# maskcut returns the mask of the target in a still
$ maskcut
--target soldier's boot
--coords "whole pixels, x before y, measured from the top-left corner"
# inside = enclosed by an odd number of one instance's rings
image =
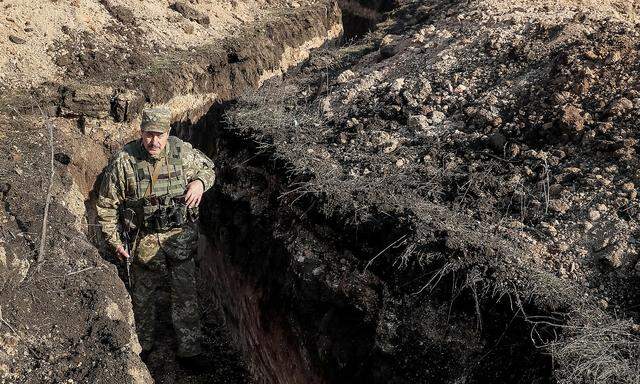
[[[182,358],[188,358],[201,355],[203,351],[201,346],[202,336],[200,316],[198,307],[195,277],[195,263],[193,258],[186,260],[173,260],[170,265],[171,271],[172,287],[171,292],[172,310],[172,318],[178,345],[177,355]]]

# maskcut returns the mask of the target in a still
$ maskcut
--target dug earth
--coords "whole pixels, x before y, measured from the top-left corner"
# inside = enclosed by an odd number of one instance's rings
[[[4,0],[0,32],[0,373],[3,382],[180,383],[636,383],[640,381],[638,265],[639,208],[637,202],[640,95],[637,82],[638,6],[624,1],[483,0],[459,1],[290,0],[186,1],[32,1]],[[200,310],[206,325],[205,348],[211,367],[201,371],[184,370],[176,361],[170,318],[160,316],[159,348],[142,362],[129,295],[122,279],[122,266],[104,250],[95,219],[95,189],[111,154],[137,134],[143,107],[170,107],[174,133],[214,159],[217,181],[202,203],[198,267]],[[168,290],[160,295],[162,312],[168,313]]]

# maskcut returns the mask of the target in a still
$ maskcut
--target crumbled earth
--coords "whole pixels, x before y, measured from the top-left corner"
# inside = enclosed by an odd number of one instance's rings
[[[638,344],[638,226],[637,119],[640,109],[637,79],[638,3],[607,0],[338,1],[94,1],[83,0],[33,1],[0,0],[0,201],[0,379],[4,382],[150,382],[183,383],[219,382],[346,383],[637,383],[640,379]],[[203,204],[202,310],[207,320],[207,355],[214,363],[208,372],[189,372],[175,362],[169,318],[163,317],[160,345],[144,363],[140,358],[128,294],[111,257],[100,254],[91,194],[111,153],[135,135],[140,111],[146,104],[172,107],[177,132],[216,159],[219,182]],[[309,56],[309,51],[339,39],[343,30],[349,39],[342,47],[328,47]],[[41,244],[43,216],[50,195],[46,236]],[[343,19],[337,3],[350,13]],[[223,104],[245,94],[235,105]]]
[[[294,7],[285,1],[250,0],[246,1],[157,1],[149,0],[132,2],[117,0],[63,0],[57,1],[39,0],[28,2],[17,0],[4,0],[1,5],[4,14],[0,22],[0,83],[11,89],[26,89],[38,86],[46,82],[60,83],[75,79],[86,81],[87,77],[108,76],[115,79],[127,72],[145,69],[156,71],[161,64],[155,61],[171,51],[188,51],[228,36],[235,31],[249,24],[268,19],[272,10],[280,11],[284,7]]]
[[[231,344],[215,311],[204,311],[209,325],[206,347],[213,363],[211,372],[189,372],[176,365],[170,327],[165,326],[158,351],[146,362],[141,361],[129,296],[119,274],[122,268],[103,249],[95,218],[92,192],[100,182],[99,176],[112,153],[137,135],[140,111],[148,105],[168,105],[173,109],[175,122],[200,117],[217,100],[227,100],[304,60],[310,50],[340,36],[340,12],[334,1],[231,1],[227,2],[147,1],[133,3],[118,1],[30,1],[0,1],[2,12],[0,23],[0,214],[0,382],[34,382],[151,383],[153,373],[157,382],[245,382],[249,380],[242,358]],[[42,234],[44,211],[49,196],[46,237]]]
[[[397,315],[413,310],[411,318],[430,305],[406,298],[438,291],[436,285],[451,284],[450,297],[472,297],[467,304],[480,320],[497,309],[508,315],[506,323],[523,320],[521,342],[545,349],[554,359],[554,369],[522,370],[522,375],[493,377],[498,382],[635,382],[640,376],[637,361],[638,254],[637,153],[640,100],[637,91],[638,4],[625,2],[477,1],[465,2],[424,1],[401,4],[376,31],[354,44],[314,55],[296,74],[244,98],[228,115],[234,131],[257,143],[256,151],[270,153],[281,163],[284,186],[279,197],[301,217],[298,223],[350,256],[330,257],[332,263],[342,263],[348,276],[371,272],[376,289],[386,292],[371,309],[361,309],[365,316],[374,316],[376,346],[361,356],[375,360],[387,341],[396,348],[392,356],[407,357],[401,350],[419,340],[434,340],[432,332]],[[501,345],[502,335],[480,328],[469,336],[451,331],[470,343],[462,348],[461,358],[431,380],[478,382],[491,363],[484,360],[488,345]],[[306,277],[330,286],[335,266],[289,244],[290,251],[302,263],[318,263]],[[405,382],[415,373],[428,378],[437,364],[425,363],[381,379]],[[528,366],[506,349],[493,356],[511,368]],[[495,305],[508,296],[510,310]],[[454,325],[440,317],[435,326]],[[341,363],[324,361],[335,370]],[[452,339],[448,354],[458,349]],[[329,228],[317,229],[323,221]]]

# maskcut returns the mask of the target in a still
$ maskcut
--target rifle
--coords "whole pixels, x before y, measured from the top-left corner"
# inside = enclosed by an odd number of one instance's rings
[[[123,231],[124,248],[127,253],[130,256],[125,259],[126,269],[126,273],[128,282],[128,286],[130,290],[132,287],[131,275],[130,271],[131,261],[132,256],[130,253],[129,240],[130,242],[128,230],[124,230],[126,231]]]
[[[136,225],[132,225],[132,221],[135,217],[135,213],[132,209],[128,209],[123,206],[120,212],[120,220],[119,230],[123,243],[124,248],[127,253],[129,257],[125,259],[126,275],[127,275],[128,287],[130,289],[132,288],[132,284],[131,275],[130,269],[133,255],[131,253],[131,240],[130,235],[132,229],[137,229]],[[135,242],[137,238],[137,233],[133,241]]]

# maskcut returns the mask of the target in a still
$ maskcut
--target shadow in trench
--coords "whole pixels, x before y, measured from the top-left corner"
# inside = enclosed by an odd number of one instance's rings
[[[217,308],[205,295],[207,283],[199,273],[197,284],[199,292],[199,306],[203,321],[203,345],[204,353],[209,364],[207,369],[200,371],[196,371],[184,368],[178,363],[176,355],[177,345],[170,314],[170,285],[163,287],[158,298],[155,346],[145,361],[156,383],[165,384],[191,384],[208,383],[241,384],[250,383],[245,363],[238,351],[233,348]]]

